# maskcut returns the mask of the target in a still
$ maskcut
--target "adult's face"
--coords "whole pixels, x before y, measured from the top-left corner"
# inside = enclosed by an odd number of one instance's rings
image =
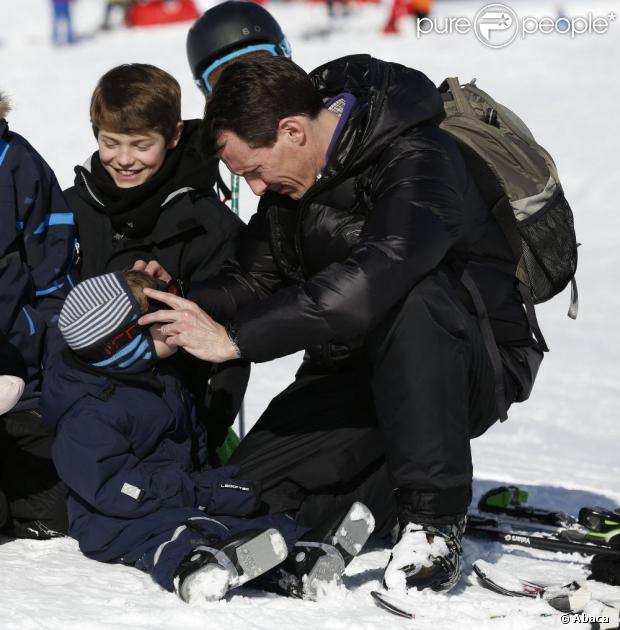
[[[288,196],[294,199],[300,199],[315,182],[320,170],[321,160],[317,158],[311,144],[307,140],[302,124],[294,121],[291,125],[282,124],[278,130],[276,143],[269,147],[253,148],[231,131],[222,131],[218,138],[222,148],[219,153],[219,157],[226,165],[230,171],[244,178],[256,196],[262,196],[267,190]]]

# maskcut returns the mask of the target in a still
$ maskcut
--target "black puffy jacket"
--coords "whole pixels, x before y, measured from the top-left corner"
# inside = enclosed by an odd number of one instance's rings
[[[81,253],[79,268],[82,280],[101,274],[130,268],[137,259],[156,260],[175,278],[180,278],[187,285],[213,277],[219,272],[225,260],[234,254],[236,240],[245,227],[241,220],[217,198],[212,188],[215,177],[213,170],[218,165],[211,160],[201,162],[204,179],[200,181],[200,188],[193,188],[194,181],[186,181],[184,171],[177,175],[174,182],[177,187],[163,202],[157,190],[147,201],[162,208],[152,229],[139,237],[119,239],[101,200],[102,196],[89,176],[90,159],[84,167],[77,167],[75,185],[64,192],[74,213]],[[245,364],[231,363],[215,368],[208,390],[204,392],[210,368],[202,362],[185,354],[175,358],[185,383],[197,397],[201,419],[206,418],[212,445],[218,446],[224,438],[229,425],[233,423],[245,392],[249,371]],[[183,138],[196,148],[199,142],[199,128],[194,121],[187,121]],[[208,410],[202,408],[203,399]]]
[[[424,74],[406,67],[361,55],[332,61],[311,73],[312,80],[326,100],[346,91],[353,94],[357,100],[320,179],[297,201],[269,192],[262,199],[237,252],[237,265],[196,291],[193,296],[220,321],[230,321],[245,359],[265,361],[303,349],[330,358],[360,346],[365,335],[431,270],[450,260],[467,266],[486,303],[497,343],[507,345],[532,345],[532,337],[515,284],[510,251],[500,229],[486,207],[454,140],[436,125],[444,115],[440,93]]]

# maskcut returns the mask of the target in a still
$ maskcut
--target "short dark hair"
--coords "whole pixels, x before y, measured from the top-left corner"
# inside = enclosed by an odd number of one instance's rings
[[[181,91],[178,83],[169,73],[152,65],[135,63],[120,65],[110,70],[101,77],[91,97],[90,114],[93,130],[96,137],[101,129],[116,133],[138,133],[150,131],[158,131],[168,143],[175,135],[177,124],[181,119]]]
[[[218,142],[218,135],[225,130],[231,131],[253,148],[273,146],[277,139],[277,130],[280,120],[289,116],[303,115],[315,120],[324,106],[321,95],[312,84],[306,72],[288,58],[280,56],[265,56],[258,58],[241,60],[225,68],[215,85],[212,95],[208,101],[205,110],[203,136],[203,147],[206,155],[214,155],[222,148]]]
[[[147,312],[149,305],[149,300],[143,291],[144,288],[148,288],[161,290],[160,282],[157,279],[143,271],[130,270],[123,272],[126,282],[138,304],[139,305],[141,314],[143,314]]]

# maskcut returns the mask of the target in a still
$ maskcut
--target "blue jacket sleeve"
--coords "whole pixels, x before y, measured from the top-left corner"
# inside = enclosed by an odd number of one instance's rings
[[[54,173],[42,158],[22,137],[7,130],[0,139],[0,218],[3,228],[0,232],[0,329],[20,351],[29,372],[38,371],[41,364],[46,328],[56,320],[64,299],[74,282],[71,276],[75,242],[75,232],[73,216],[64,199]]]
[[[251,513],[257,507],[258,495],[254,484],[232,479],[238,471],[238,466],[230,466],[199,472],[187,472],[176,460],[143,462],[135,455],[126,436],[111,424],[97,403],[83,400],[82,404],[67,413],[58,427],[52,450],[53,460],[60,477],[68,487],[99,513],[109,516],[123,518],[139,518],[163,508],[203,506],[207,512],[214,514],[224,513],[241,516]]]

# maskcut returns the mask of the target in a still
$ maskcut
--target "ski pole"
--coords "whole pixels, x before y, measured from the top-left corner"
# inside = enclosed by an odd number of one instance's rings
[[[239,175],[231,174],[231,210],[239,217],[239,184],[240,180]],[[239,419],[239,436],[242,440],[245,435],[245,413],[244,402],[242,399],[238,415]]]
[[[588,555],[598,554],[620,558],[620,550],[598,545],[574,542],[551,538],[530,535],[520,532],[502,530],[493,525],[493,519],[481,519],[472,523],[471,518],[467,525],[466,534],[499,542],[509,545],[515,545],[556,552],[577,553]]]

